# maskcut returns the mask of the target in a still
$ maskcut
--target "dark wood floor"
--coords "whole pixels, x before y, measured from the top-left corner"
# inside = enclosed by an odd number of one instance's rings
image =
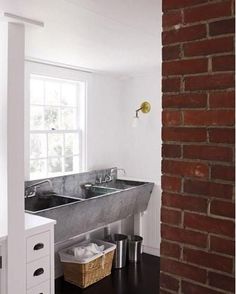
[[[158,257],[153,256],[146,254],[142,254],[142,261],[138,264],[130,264],[126,267],[122,269],[118,269],[112,271],[112,274],[99,282],[85,289],[81,289],[66,282],[64,282],[62,278],[56,280],[56,294],[81,294],[79,293],[88,294],[155,294],[159,293],[159,272],[160,268],[159,266],[160,262]]]

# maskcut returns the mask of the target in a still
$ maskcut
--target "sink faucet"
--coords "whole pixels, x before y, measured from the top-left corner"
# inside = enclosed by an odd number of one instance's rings
[[[104,178],[101,176],[97,176],[95,183],[96,184],[108,183],[108,182],[112,181],[112,177],[111,173],[109,176],[109,174],[105,174]]]
[[[104,182],[103,180],[104,183],[111,182],[112,180],[112,175],[106,174],[104,178]]]
[[[52,186],[52,181],[48,179],[46,180],[44,180],[31,185],[25,188],[25,198],[31,197],[35,196],[38,188],[43,184],[48,183],[52,191],[53,187]]]
[[[126,170],[123,168],[117,168],[117,171],[122,171],[124,176],[126,175]]]

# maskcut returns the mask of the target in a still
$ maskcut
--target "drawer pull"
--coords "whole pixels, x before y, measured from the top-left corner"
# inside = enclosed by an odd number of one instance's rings
[[[40,268],[36,270],[35,271],[33,275],[34,276],[38,276],[43,274],[44,273],[44,269],[42,268]]]
[[[38,251],[36,250],[40,250],[44,248],[44,244],[43,243],[39,243],[35,245],[33,249],[33,250]]]

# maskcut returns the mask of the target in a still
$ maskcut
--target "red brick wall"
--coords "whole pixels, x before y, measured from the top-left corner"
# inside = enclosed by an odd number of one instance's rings
[[[163,0],[163,34],[162,38],[163,50],[162,77],[163,126],[162,131],[163,146],[162,153],[162,190],[161,237],[161,293],[211,294],[222,293],[234,293],[234,196],[233,192],[234,180],[234,27],[234,1],[228,0]]]

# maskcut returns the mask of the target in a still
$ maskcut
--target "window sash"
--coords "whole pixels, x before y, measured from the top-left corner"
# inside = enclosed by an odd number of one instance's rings
[[[26,167],[26,179],[33,178],[30,174],[30,160],[47,160],[47,175],[44,176],[55,176],[83,171],[86,169],[86,109],[87,87],[89,76],[88,74],[84,74],[78,71],[73,71],[66,69],[53,72],[55,70],[54,66],[27,62],[26,71],[26,129],[26,143],[25,154],[28,159]],[[48,145],[47,148],[47,157],[42,157],[32,158],[30,155],[30,136],[36,134],[44,134],[47,136],[50,134],[69,134],[78,134],[78,151],[69,155],[64,154],[61,156],[48,156]],[[43,104],[35,103],[31,103],[30,90],[30,82],[31,78],[49,81],[54,80],[60,83],[64,83],[77,84],[77,101],[75,106],[73,101],[69,104],[63,103],[63,101],[60,94],[59,104],[57,105],[47,103]],[[51,107],[59,109],[76,109],[76,124],[74,129],[63,129],[61,128],[53,130],[47,129],[30,129],[30,114],[31,106]],[[55,173],[51,174],[48,170],[48,161],[54,158],[60,158],[62,161],[66,158],[78,158],[79,163],[77,169],[71,172],[65,172],[65,166],[63,167],[63,171],[57,174]],[[44,92],[44,97],[42,102],[45,102],[45,91]],[[63,149],[65,145],[63,141]],[[61,74],[62,70],[64,74]],[[45,84],[43,89],[45,90]],[[48,143],[48,137],[47,139],[47,145]]]

